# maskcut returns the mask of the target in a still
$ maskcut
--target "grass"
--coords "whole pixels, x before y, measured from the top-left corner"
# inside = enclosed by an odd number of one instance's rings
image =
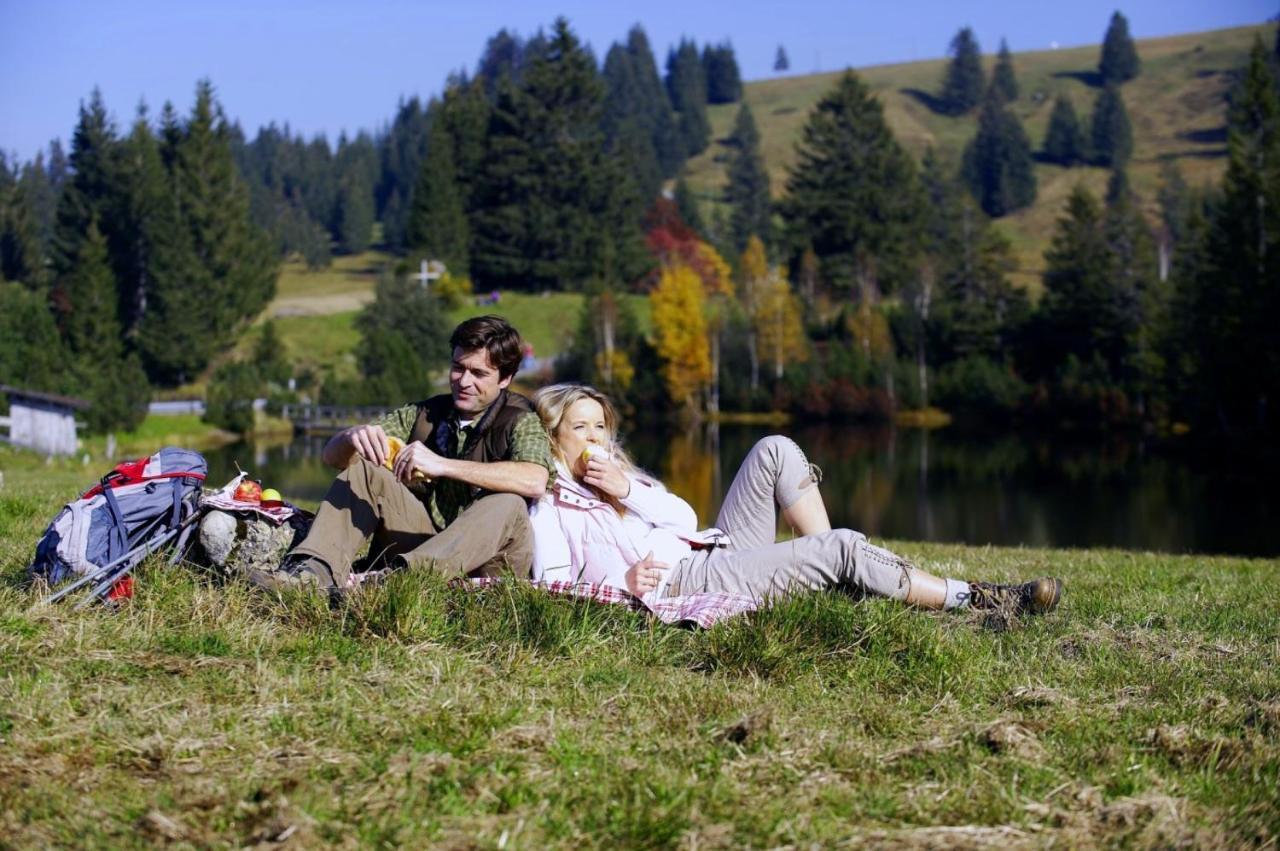
[[[1141,197],[1152,223],[1156,221],[1160,168],[1165,161],[1174,161],[1191,186],[1218,181],[1225,169],[1226,96],[1258,33],[1269,46],[1275,33],[1272,24],[1138,41],[1137,48],[1143,64],[1141,75],[1121,88],[1134,130],[1135,151],[1129,168],[1131,185]],[[963,148],[976,131],[976,114],[955,118],[937,114],[928,107],[926,97],[939,89],[946,61],[937,60],[859,68],[858,74],[883,103],[887,121],[900,142],[918,157],[931,145],[947,163],[958,164]],[[1072,100],[1078,115],[1087,122],[1098,90],[1089,79],[1097,67],[1099,45],[1076,48],[1015,53],[1013,60],[1022,96],[1012,105],[1036,149],[1041,145],[1055,98],[1062,93]],[[832,88],[843,71],[756,81],[745,85],[745,96],[761,132],[761,151],[771,176],[774,198],[784,195],[788,167],[794,162],[794,148],[813,105]],[[1044,253],[1071,189],[1080,182],[1100,196],[1108,179],[1104,169],[1036,165],[1039,194],[1034,206],[1001,219],[999,225],[1013,242],[1017,267],[1013,279],[1038,292]],[[739,105],[711,106],[709,114],[714,142],[688,165],[688,182],[706,204],[718,203],[726,181],[728,140]],[[988,72],[994,57],[985,58]]]
[[[553,598],[517,585],[477,592],[446,587],[431,577],[404,576],[333,609],[306,597],[275,601],[186,568],[144,567],[135,600],[116,613],[43,607],[20,579],[36,535],[60,503],[85,484],[81,470],[56,464],[26,486],[0,489],[0,828],[10,847],[244,846],[284,839],[294,846],[597,847],[717,847],[861,844],[919,847],[947,845],[1231,847],[1275,842],[1280,823],[1280,634],[1270,593],[1278,562],[1117,552],[1016,550],[896,543],[900,552],[939,572],[994,580],[1042,572],[1063,576],[1069,592],[1059,613],[996,633],[971,616],[917,613],[889,603],[830,595],[803,597],[704,632],[668,628],[617,608]],[[10,452],[0,467],[39,466]]]

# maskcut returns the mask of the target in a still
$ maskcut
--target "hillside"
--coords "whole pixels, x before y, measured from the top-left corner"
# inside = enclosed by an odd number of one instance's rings
[[[1143,72],[1121,90],[1133,125],[1135,147],[1130,169],[1131,184],[1154,218],[1161,165],[1173,159],[1191,186],[1219,180],[1226,164],[1226,95],[1234,83],[1236,70],[1245,65],[1255,34],[1261,33],[1268,44],[1275,27],[1264,25],[1137,41]],[[855,69],[882,101],[888,122],[901,142],[918,157],[932,144],[950,165],[958,163],[964,146],[976,131],[976,114],[954,118],[930,110],[931,94],[939,90],[946,59]],[[1012,106],[1037,150],[1042,142],[1054,99],[1061,93],[1071,99],[1078,115],[1087,120],[1098,92],[1095,75],[1100,47],[1092,46],[1014,54],[1014,62],[1021,95]],[[761,132],[761,146],[777,198],[784,192],[787,170],[811,107],[836,83],[842,71],[746,83],[745,96]],[[1079,181],[1100,195],[1106,187],[1106,170],[1094,168],[1064,168],[1040,163],[1036,169],[1039,188],[1035,205],[999,221],[1015,248],[1017,263],[1016,281],[1038,291],[1044,253],[1066,197]],[[727,145],[738,104],[710,107],[713,145],[688,163],[688,183],[705,203],[717,204],[726,179]],[[994,54],[983,58],[988,74],[994,62]]]

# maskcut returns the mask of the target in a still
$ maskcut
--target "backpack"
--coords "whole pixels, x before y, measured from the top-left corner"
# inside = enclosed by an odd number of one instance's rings
[[[196,512],[208,465],[200,453],[176,447],[164,447],[151,456],[119,464],[78,499],[65,505],[49,525],[37,544],[34,559],[28,570],[32,576],[42,578],[52,585],[76,575],[84,576],[138,549],[138,560],[146,551],[141,545],[179,527]]]

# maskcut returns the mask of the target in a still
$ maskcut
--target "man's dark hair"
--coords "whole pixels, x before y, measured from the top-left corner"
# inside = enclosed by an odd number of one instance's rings
[[[522,359],[522,341],[518,331],[503,318],[495,315],[486,315],[469,319],[458,325],[450,338],[451,349],[461,349],[466,352],[484,349],[490,362],[498,369],[500,380],[515,375]]]

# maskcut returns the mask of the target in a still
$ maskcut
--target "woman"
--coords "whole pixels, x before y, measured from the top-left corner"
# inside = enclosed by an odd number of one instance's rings
[[[607,396],[587,385],[559,384],[544,388],[534,395],[536,409],[551,437],[558,468],[557,483],[531,510],[535,539],[534,579],[600,583],[621,588],[638,597],[653,599],[703,592],[731,593],[760,601],[790,592],[840,587],[895,599],[926,609],[947,609],[971,606],[1020,613],[1043,613],[1056,608],[1062,593],[1062,581],[1046,577],[1014,586],[935,577],[848,529],[832,529],[818,486],[819,476],[793,440],[777,435],[759,440],[740,467],[725,498],[715,528],[699,532],[693,508],[636,468],[617,443],[617,413]],[[789,541],[775,542],[777,508],[799,536]]]

